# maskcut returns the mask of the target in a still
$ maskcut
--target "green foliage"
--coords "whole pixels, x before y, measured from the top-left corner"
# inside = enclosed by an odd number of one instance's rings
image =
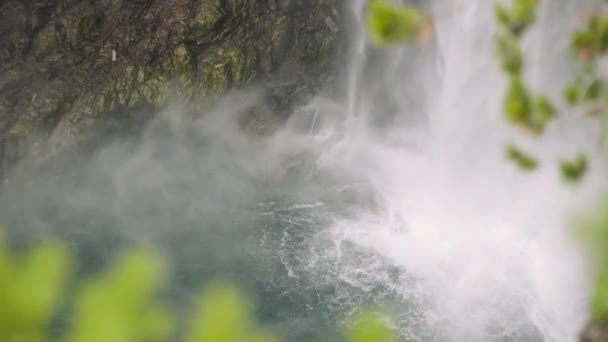
[[[495,17],[500,26],[505,27],[509,27],[511,24],[512,19],[511,18],[511,14],[510,12],[505,6],[498,2],[496,2],[495,5]]]
[[[519,77],[512,77],[503,103],[503,109],[506,120],[513,124],[525,127],[530,125],[532,109],[532,103],[529,92]]]
[[[59,297],[62,285],[69,269],[66,251],[62,245],[53,241],[47,241],[37,244],[29,253],[11,254],[4,240],[0,234],[0,341],[7,342],[38,342],[47,341],[46,331]]]
[[[161,284],[163,271],[162,262],[153,254],[146,250],[134,250],[126,254],[112,267],[105,273],[86,282],[76,299],[73,321],[73,329],[68,339],[71,342],[100,342],[111,341],[115,342],[162,341],[168,337],[172,329],[173,320],[171,315],[158,301],[155,297]]]
[[[517,77],[521,74],[523,63],[523,57],[520,46],[518,37],[509,32],[503,30],[497,34],[495,38],[495,49],[503,70],[504,72],[512,77]]]
[[[369,4],[366,20],[367,29],[373,43],[380,45],[384,45],[408,42],[413,42],[417,40],[424,40],[428,34],[430,29],[431,21],[430,17],[419,10],[406,6],[398,6],[392,5],[383,0],[372,0]]]
[[[585,114],[593,116],[603,115],[601,122],[602,132],[600,136],[600,146],[608,151],[608,125],[605,124],[608,117],[607,107],[608,103],[608,84],[599,72],[599,60],[608,54],[608,15],[600,13],[592,15],[581,28],[572,35],[571,44],[573,50],[576,54],[581,65],[578,73],[574,79],[564,90],[564,99],[570,106],[579,106]],[[560,166],[562,177],[565,181],[572,183],[579,182],[586,172],[589,164],[586,156],[580,155],[575,161],[561,161]]]
[[[539,0],[513,0],[510,9],[498,2],[495,7],[495,18],[498,25],[498,31],[495,36],[495,51],[504,73],[508,78],[509,82],[503,103],[503,111],[505,119],[511,124],[529,132],[542,133],[546,127],[556,116],[556,110],[549,98],[543,95],[533,95],[523,82],[523,59],[520,43],[521,36],[535,20]],[[586,104],[589,113],[601,112],[604,107],[596,104],[605,96],[608,101],[608,88],[603,80],[598,77],[596,68],[592,65],[587,65],[579,76],[564,89],[563,94],[565,102],[571,105]],[[591,57],[596,55],[598,51],[604,52],[608,47],[608,17],[593,16],[589,22],[586,28],[574,34],[572,44],[579,54],[586,53]],[[576,161],[561,161],[560,170],[563,179],[568,182],[573,183],[580,181],[587,171],[589,160],[582,154]],[[538,162],[531,156],[511,144],[506,149],[507,158],[517,164],[521,170],[528,171],[538,168]],[[590,55],[588,49],[594,50]]]
[[[521,26],[527,26],[533,24],[536,18],[536,13],[539,4],[539,0],[513,0],[513,6],[511,10],[511,17],[512,23],[517,24]]]
[[[573,83],[567,85],[563,92],[564,101],[569,105],[573,105],[577,104],[580,100],[580,95],[577,84]]]
[[[390,329],[382,321],[382,316],[374,311],[369,311],[360,314],[356,317],[352,325],[346,330],[347,340],[350,342],[389,342],[393,340],[392,333]]]
[[[602,322],[608,322],[608,272],[601,272],[596,275],[594,285],[594,291],[591,298],[591,310],[592,316],[595,321]]]
[[[530,95],[529,91],[519,77],[511,77],[509,86],[503,104],[503,112],[507,121],[512,124],[532,132],[540,132],[544,130],[547,124],[551,122],[555,116],[555,109],[547,97],[543,95],[538,96],[534,98]]]
[[[64,340],[68,342],[145,342],[168,341],[173,335],[176,319],[159,297],[164,277],[164,265],[160,258],[146,249],[135,249],[125,254],[104,273],[87,280],[79,286],[73,302],[67,335]],[[27,252],[12,253],[0,235],[0,342],[47,342],[49,325],[57,309],[61,292],[69,274],[70,258],[61,243],[51,241],[40,242]],[[524,61],[520,39],[524,33],[535,20],[539,0],[513,0],[509,8],[497,2],[494,15],[499,26],[495,39],[495,51],[503,71],[510,81],[503,103],[504,115],[508,123],[540,134],[556,114],[555,108],[546,96],[533,94],[523,82]],[[196,297],[184,342],[274,342],[280,339],[257,325],[253,317],[253,306],[235,287],[215,283]],[[582,72],[564,91],[564,99],[571,105],[600,103],[604,109],[608,100],[608,87],[603,79],[597,76],[596,59],[608,52],[608,15],[595,15],[589,19],[585,26],[573,35],[571,45],[585,66]],[[411,7],[391,5],[383,0],[370,0],[366,21],[370,37],[375,44],[382,45],[426,40],[430,31],[431,17]],[[585,221],[579,235],[597,265],[594,292],[590,302],[594,320],[608,323],[608,246],[608,204],[594,219]],[[388,342],[393,340],[391,330],[384,324],[379,314],[368,311],[360,314],[344,332],[346,342]],[[580,181],[589,167],[588,158],[582,154],[572,161],[561,161],[560,168],[563,180],[574,183]],[[523,171],[531,171],[540,167],[537,159],[514,145],[507,145],[505,155]]]
[[[608,15],[604,14],[595,14],[586,21],[585,25],[573,34],[571,41],[572,48],[581,63],[581,67],[579,72],[575,78],[567,87],[564,92],[564,98],[567,103],[573,106],[580,105],[586,114],[595,115],[601,114],[606,115],[606,106],[608,103],[608,84],[603,78],[599,76],[598,67],[599,59],[605,56],[608,52]]]
[[[586,89],[585,88],[583,99],[587,101],[595,101],[599,100],[605,87],[605,85],[603,81],[597,78],[594,78],[588,83]]]
[[[608,322],[608,268],[605,266],[608,265],[608,200],[605,200],[592,212],[579,219],[574,225],[576,228],[575,233],[579,241],[584,247],[593,263],[594,280],[593,292],[590,301],[590,306],[593,319],[598,322]]]
[[[580,53],[586,54],[588,53],[595,54],[595,47],[594,36],[592,32],[586,31],[579,31],[574,34],[572,39],[571,44],[575,51],[577,51]],[[587,55],[587,57],[592,57],[592,55]]]
[[[74,298],[68,297],[73,303],[73,310],[69,310],[68,333],[59,340],[69,342],[164,342],[174,339],[175,315],[167,309],[159,297],[164,278],[164,264],[161,258],[147,249],[136,248],[128,251],[109,266],[105,272],[80,282]],[[67,282],[70,257],[60,243],[50,240],[35,245],[26,253],[10,253],[6,242],[0,238],[0,321],[0,342],[49,342],[49,323],[56,312],[62,288]],[[280,339],[259,326],[254,319],[253,306],[237,288],[216,282],[197,296],[182,341],[189,342],[275,342]],[[381,323],[380,316],[372,312],[363,312],[345,332],[346,342],[391,342],[392,338],[390,329]]]
[[[535,132],[542,132],[546,126],[555,116],[555,109],[547,97],[543,95],[534,96],[527,88],[523,81],[523,57],[520,40],[527,27],[535,21],[538,0],[514,0],[510,9],[499,3],[495,4],[495,17],[499,26],[498,31],[495,35],[495,52],[504,73],[509,79],[509,85],[503,103],[503,113],[508,122],[525,130]]]
[[[534,95],[523,82],[523,69],[524,63],[520,40],[522,35],[535,19],[538,4],[538,0],[514,0],[511,7],[506,7],[500,3],[495,3],[495,17],[498,24],[498,30],[494,37],[495,45],[495,52],[504,73],[508,78],[509,82],[503,102],[503,114],[508,123],[529,132],[541,133],[545,128],[555,117],[555,108],[545,95]],[[512,146],[507,146],[507,155],[510,160],[514,161],[524,170],[532,170],[538,166],[536,161]]]
[[[533,95],[523,82],[524,59],[521,47],[521,38],[528,28],[535,21],[540,0],[512,0],[509,7],[497,2],[495,6],[495,19],[498,25],[498,30],[495,36],[495,52],[503,72],[509,81],[503,104],[503,113],[506,120],[513,125],[541,134],[545,128],[556,116],[555,107],[545,95]],[[587,114],[607,114],[606,107],[608,103],[608,86],[604,79],[599,77],[596,65],[599,58],[608,54],[608,14],[597,14],[590,17],[585,26],[572,35],[571,46],[584,66],[581,73],[563,91],[564,101],[570,105],[585,105]],[[585,235],[585,245],[593,252],[597,266],[595,289],[591,305],[594,319],[601,322],[608,322],[608,267],[608,224],[608,203],[602,212],[599,219],[588,224]],[[564,180],[571,183],[579,182],[585,174],[589,166],[588,158],[582,154],[573,161],[560,161],[561,176]],[[505,151],[506,157],[524,171],[530,171],[539,167],[537,160],[514,145],[507,145]],[[374,31],[382,31],[377,24],[371,25],[368,21],[368,29],[379,36],[377,43],[393,43],[392,39],[382,39],[382,35]],[[608,146],[608,119],[606,115],[603,120],[604,124],[603,143]],[[397,25],[386,25],[390,28]]]
[[[604,108],[608,100],[608,86],[605,81],[598,76],[596,67],[588,63],[572,82],[569,83],[564,90],[564,101],[573,107],[579,105],[583,107],[585,114],[592,115],[600,114],[605,112]]]
[[[576,159],[572,161],[568,161],[564,160],[560,162],[560,168],[562,177],[565,181],[573,183],[580,181],[586,172],[588,168],[588,159],[585,155],[581,154]]]
[[[532,156],[524,152],[520,149],[514,145],[508,145],[505,152],[507,159],[515,163],[521,170],[526,171],[530,171],[534,170],[538,168],[538,163],[536,159]]]
[[[550,122],[555,118],[555,109],[553,105],[547,97],[543,95],[539,95],[535,100],[534,115],[532,121],[533,121],[533,125],[541,129],[543,128]]]
[[[496,20],[501,26],[505,28],[513,34],[519,36],[535,21],[537,8],[538,8],[539,0],[513,0],[512,5],[509,9],[497,1],[495,5],[495,14]]]
[[[585,26],[574,33],[570,44],[582,62],[591,62],[598,56],[608,52],[608,15],[602,14],[598,14],[593,16],[587,21]]]
[[[198,299],[191,323],[191,332],[186,338],[185,342],[213,342],[217,341],[234,342],[248,341],[251,342],[269,342],[278,341],[275,337],[259,328],[253,323],[252,314],[252,307],[244,296],[242,296],[236,288],[220,284],[211,285]]]
[[[575,232],[578,240],[584,244],[587,248],[587,252],[591,255],[592,259],[600,264],[608,264],[608,241],[608,200],[604,200],[597,208],[590,213],[578,218],[574,225],[577,228]]]

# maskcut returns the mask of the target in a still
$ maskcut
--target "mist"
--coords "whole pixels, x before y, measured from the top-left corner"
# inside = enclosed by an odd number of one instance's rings
[[[61,236],[78,256],[82,275],[97,271],[112,260],[116,252],[132,244],[149,245],[167,257],[171,266],[166,297],[179,309],[201,285],[216,278],[233,282],[255,298],[258,318],[295,342],[336,334],[334,325],[347,319],[358,307],[382,306],[388,313],[401,341],[573,341],[587,319],[588,269],[569,231],[570,217],[595,202],[605,189],[605,162],[596,143],[599,130],[594,121],[575,120],[576,112],[557,121],[542,138],[533,141],[507,126],[499,110],[505,85],[492,51],[493,14],[491,1],[436,1],[426,5],[436,18],[435,37],[429,44],[382,49],[369,45],[360,21],[351,30],[350,52],[336,92],[321,93],[304,106],[297,108],[280,128],[265,136],[243,129],[243,117],[265,100],[260,89],[234,90],[207,112],[194,116],[176,100],[146,125],[139,137],[112,138],[94,152],[71,161],[62,174],[19,185],[5,185],[0,200],[0,216],[18,242],[44,235]],[[571,74],[566,35],[577,23],[575,14],[597,4],[590,1],[543,1],[540,20],[525,41],[527,57],[533,60],[526,71],[533,87],[556,98]],[[575,188],[563,184],[554,165],[564,154],[568,156],[584,151],[595,161],[583,184]],[[503,146],[512,140],[533,150],[545,167],[532,174],[521,173],[504,159]],[[352,1],[350,11],[361,21],[365,1]]]

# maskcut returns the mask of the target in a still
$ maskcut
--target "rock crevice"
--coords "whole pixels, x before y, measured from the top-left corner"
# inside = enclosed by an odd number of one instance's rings
[[[265,87],[269,98],[282,98],[267,107],[279,116],[296,102],[303,100],[326,82],[332,71],[339,40],[341,19],[338,15],[342,0],[0,0],[0,146],[1,168],[5,174],[17,160],[27,158],[47,160],[89,143],[109,118],[149,110],[148,117],[176,96],[191,104],[194,110],[200,110],[229,90],[260,84]],[[126,121],[146,122],[139,119]]]

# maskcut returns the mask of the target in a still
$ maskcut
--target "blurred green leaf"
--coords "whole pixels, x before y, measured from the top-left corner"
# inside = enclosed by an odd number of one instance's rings
[[[605,266],[608,265],[608,198],[589,213],[577,219],[574,223],[574,233],[588,255],[592,263],[594,276],[593,287],[593,292],[589,302],[593,320],[597,322],[604,323],[608,322],[608,268]]]
[[[192,318],[190,332],[184,341],[189,342],[213,342],[217,341],[230,342],[240,342],[244,341],[259,342],[273,342],[277,340],[274,336],[260,329],[254,324],[252,314],[252,307],[245,297],[241,295],[237,289],[228,285],[220,284],[214,284],[199,296]]]
[[[534,170],[538,168],[538,163],[536,159],[532,156],[524,152],[520,149],[514,145],[508,145],[505,152],[507,159],[515,163],[521,170],[526,171],[530,171]]]
[[[510,12],[509,11],[504,5],[499,2],[496,2],[494,7],[495,11],[495,17],[498,24],[505,27],[509,27],[510,26],[512,21]]]
[[[519,40],[517,37],[506,31],[503,30],[495,35],[495,51],[504,72],[512,77],[516,77],[521,74],[523,62],[523,58],[520,46]]]
[[[406,6],[398,6],[390,4],[383,0],[372,0],[369,4],[366,20],[367,30],[373,43],[380,45],[386,45],[406,42],[423,41],[427,39],[431,29],[431,21],[430,16],[412,7]]]
[[[383,323],[382,316],[375,312],[369,310],[358,315],[354,320],[351,326],[348,328],[346,333],[348,342],[389,342],[393,340],[391,329],[387,325]]]
[[[588,82],[585,89],[584,90],[584,100],[589,101],[595,101],[599,100],[605,88],[605,85],[603,81],[598,78],[594,78]]]
[[[498,2],[495,5],[495,14],[496,20],[503,28],[507,29],[516,36],[520,36],[530,25],[534,23],[539,2],[539,0],[513,0],[510,9]]]
[[[550,101],[546,96],[542,95],[536,98],[534,112],[534,116],[533,120],[536,127],[541,130],[545,128],[545,127],[550,121],[554,119],[555,115],[555,111],[554,107]]]
[[[509,87],[508,85],[507,93],[504,99],[503,106],[504,114],[507,121],[513,124],[528,127],[531,121],[532,107],[530,96],[528,91],[520,77],[511,77]]]
[[[578,31],[573,35],[571,44],[576,51],[590,50],[595,52],[595,38],[592,32],[588,31]]]
[[[520,25],[525,26],[531,25],[535,21],[536,17],[536,13],[539,4],[539,0],[514,0],[513,3],[512,14],[512,18],[514,22]]]
[[[571,83],[566,86],[563,92],[564,101],[568,104],[571,105],[576,105],[579,101],[580,96],[579,93],[577,84],[573,83]]]
[[[591,306],[592,316],[595,321],[604,322],[608,322],[608,271],[604,271],[599,273],[596,277],[594,284],[594,290],[593,294],[591,298]]]
[[[6,243],[0,234],[0,341],[13,342],[23,342],[46,341],[48,325],[58,301],[60,292],[68,273],[68,259],[66,251],[62,245],[49,239],[32,247],[29,251],[16,256],[10,254]]]
[[[71,342],[131,342],[164,341],[171,333],[173,326],[174,318],[163,306],[156,297],[163,278],[163,266],[161,260],[148,250],[137,249],[127,253],[104,274],[87,281],[77,297],[74,311],[72,331],[67,340]]]
[[[507,75],[509,82],[503,102],[503,113],[506,120],[511,124],[536,134],[542,132],[546,126],[555,116],[555,108],[546,96],[542,95],[535,96],[527,88],[523,81],[522,71],[524,62],[520,39],[522,33],[535,19],[538,4],[538,0],[514,0],[510,9],[499,3],[495,3],[495,16],[499,26],[498,32],[494,35],[496,55],[501,65],[503,72]],[[517,153],[507,153],[511,159],[517,162],[522,168],[527,169],[536,167],[529,158],[519,158],[524,156]],[[569,92],[568,97],[573,98],[573,94]]]
[[[608,16],[604,14],[598,14],[590,17],[587,21],[585,26],[577,31],[572,35],[571,46],[577,53],[580,61],[584,62],[588,62],[607,52],[608,48]]]
[[[586,172],[588,168],[588,159],[585,155],[581,154],[575,160],[571,161],[560,161],[560,168],[562,177],[565,181],[573,183],[574,182],[578,182],[582,179]]]

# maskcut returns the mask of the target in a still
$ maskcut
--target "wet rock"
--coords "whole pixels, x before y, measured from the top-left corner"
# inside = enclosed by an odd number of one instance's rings
[[[590,323],[584,330],[580,338],[580,342],[608,342],[608,324],[594,323]]]
[[[262,109],[252,110],[251,120],[284,121],[289,107],[301,102],[321,87],[334,68],[334,61],[341,24],[339,9],[343,0],[169,0],[163,1],[141,0],[6,0],[0,2],[0,143],[10,138],[19,142],[19,148],[10,150],[13,159],[35,158],[45,161],[75,150],[81,145],[90,145],[92,137],[100,137],[95,131],[105,121],[121,112],[133,112],[145,107],[151,117],[166,105],[170,98],[176,97],[194,109],[205,107],[228,90],[243,88],[256,84],[266,87],[270,103]],[[145,120],[134,120],[135,124],[145,124]]]

